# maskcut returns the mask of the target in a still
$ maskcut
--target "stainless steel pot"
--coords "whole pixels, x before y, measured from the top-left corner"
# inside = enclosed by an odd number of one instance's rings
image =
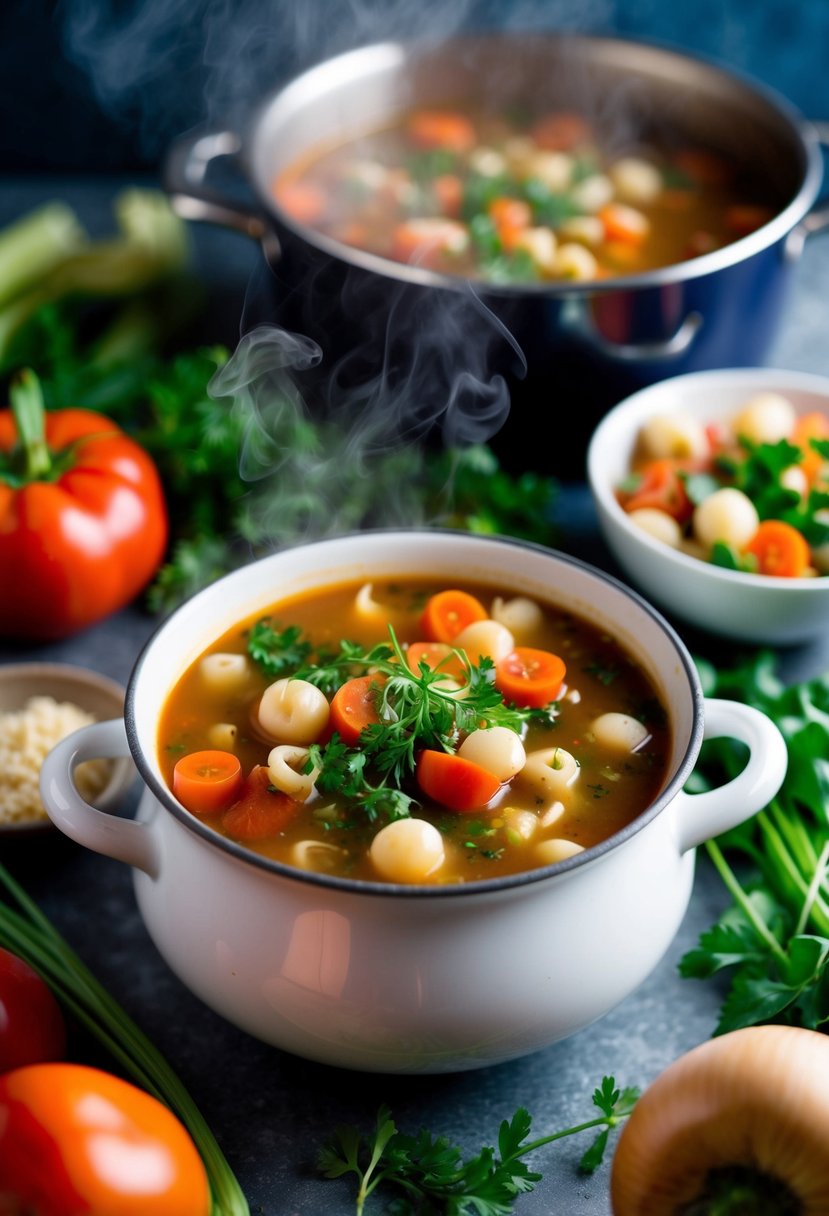
[[[318,342],[323,356],[306,388],[318,410],[385,408],[391,433],[439,430],[449,443],[491,438],[507,464],[581,477],[585,444],[597,420],[612,404],[645,384],[690,370],[761,363],[778,329],[790,273],[809,236],[829,226],[829,206],[815,205],[822,177],[821,132],[765,87],[698,58],[644,43],[585,36],[498,33],[453,39],[440,45],[391,43],[369,46],[326,61],[301,75],[263,102],[247,131],[194,132],[169,150],[164,180],[176,210],[185,217],[227,225],[259,241],[274,277],[267,317]],[[640,140],[683,139],[729,156],[739,172],[762,184],[774,204],[774,218],[756,232],[714,252],[655,271],[593,283],[539,283],[493,286],[396,263],[342,244],[292,220],[273,199],[272,182],[282,170],[310,151],[382,126],[416,105],[507,104],[530,97],[536,103],[584,110],[621,150]],[[233,157],[257,201],[243,206],[211,184],[211,170],[222,157]],[[555,446],[538,440],[550,428],[560,439]]]

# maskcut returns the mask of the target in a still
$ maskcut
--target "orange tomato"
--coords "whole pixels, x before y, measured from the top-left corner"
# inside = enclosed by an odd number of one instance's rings
[[[98,1069],[67,1063],[42,1063],[17,1069],[0,1076],[0,1206],[4,1212],[56,1216],[195,1216],[209,1216],[211,1195],[203,1162],[184,1127],[166,1106],[136,1086]]]

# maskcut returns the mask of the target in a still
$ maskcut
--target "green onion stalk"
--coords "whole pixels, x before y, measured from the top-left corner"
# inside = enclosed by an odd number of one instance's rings
[[[64,1006],[104,1047],[138,1085],[169,1107],[187,1129],[204,1163],[211,1191],[211,1216],[250,1216],[249,1207],[239,1184],[202,1114],[179,1078],[160,1052],[94,976],[55,928],[4,867],[0,864],[0,885],[17,908],[0,902],[0,945],[24,960],[41,976]]]

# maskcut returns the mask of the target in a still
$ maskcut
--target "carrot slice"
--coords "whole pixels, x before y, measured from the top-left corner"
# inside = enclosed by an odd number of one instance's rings
[[[686,464],[667,457],[649,461],[638,471],[641,479],[637,489],[619,494],[620,504],[626,512],[647,508],[662,510],[683,524],[690,518],[693,512],[693,505],[688,495],[681,473],[686,470]]]
[[[560,693],[566,672],[565,662],[555,653],[528,647],[518,647],[496,664],[495,685],[506,700],[520,706],[532,708],[541,708],[556,700]]]
[[[459,812],[470,812],[486,806],[500,789],[501,783],[495,775],[482,766],[454,754],[426,749],[419,755],[416,771],[417,782],[424,794],[441,805]]]
[[[476,138],[474,126],[466,116],[452,111],[426,110],[415,113],[410,117],[407,127],[408,134],[413,143],[424,149],[445,149],[456,152],[466,152],[474,146]]]
[[[493,221],[499,237],[504,247],[509,250],[513,248],[520,234],[532,225],[532,212],[528,203],[523,200],[509,197],[499,197],[492,200],[488,208],[488,214]]]
[[[650,224],[646,216],[632,207],[616,202],[610,202],[600,209],[597,214],[604,227],[606,240],[624,245],[638,246],[644,243],[649,234]]]
[[[590,127],[582,116],[573,112],[557,112],[542,118],[533,128],[532,137],[538,146],[546,150],[570,151],[589,140],[590,136]]]
[[[725,222],[727,227],[738,236],[747,235],[755,231],[770,221],[773,217],[773,213],[769,208],[752,204],[734,204],[726,209],[725,216]]]
[[[408,664],[413,671],[419,674],[420,665],[424,664],[432,671],[439,671],[449,677],[461,680],[465,678],[465,670],[461,659],[450,645],[440,642],[416,642],[409,645],[406,654]]]
[[[728,161],[722,156],[703,148],[690,147],[678,152],[673,161],[679,170],[698,184],[713,186],[724,186],[733,178],[733,171]]]
[[[765,575],[780,577],[802,577],[810,566],[810,551],[806,540],[796,528],[782,521],[776,520],[763,520],[752,538],[745,547],[745,552],[754,555],[758,563],[758,572]]]
[[[300,223],[312,225],[320,220],[326,211],[327,199],[321,188],[312,183],[299,180],[277,182],[274,188],[274,196],[277,203],[295,220]]]
[[[427,602],[420,620],[420,629],[428,641],[450,643],[469,625],[476,621],[488,619],[488,614],[478,599],[469,593],[454,588],[432,595]]]
[[[391,233],[390,256],[397,261],[410,264],[415,264],[434,269],[440,268],[446,257],[463,253],[469,242],[468,230],[459,221],[443,217],[415,217],[397,224]]]
[[[814,482],[828,462],[811,446],[810,439],[829,440],[829,417],[818,410],[799,416],[796,420],[790,441],[801,449],[802,457],[799,463],[810,483]]]
[[[244,783],[241,796],[223,815],[222,828],[228,835],[239,841],[257,841],[278,834],[296,817],[303,805],[283,792],[272,789],[268,767],[259,765],[253,768]]]
[[[463,201],[463,184],[461,178],[455,174],[444,174],[435,177],[432,183],[432,189],[442,214],[451,218],[456,218],[460,215]]]
[[[234,754],[220,750],[202,750],[185,755],[178,760],[174,768],[172,785],[174,794],[185,807],[194,814],[209,815],[225,809],[235,800],[242,786],[241,762]]]
[[[355,745],[364,729],[381,721],[377,708],[378,691],[385,682],[386,677],[371,674],[349,680],[338,689],[333,698],[331,703],[327,734],[338,733],[345,744],[351,746]]]

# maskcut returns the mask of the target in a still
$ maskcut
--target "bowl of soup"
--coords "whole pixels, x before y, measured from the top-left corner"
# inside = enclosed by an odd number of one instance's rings
[[[691,370],[761,363],[779,327],[789,275],[809,233],[821,229],[827,216],[814,208],[823,172],[817,132],[780,96],[722,66],[666,47],[614,38],[535,31],[472,33],[435,43],[429,40],[368,45],[317,65],[262,99],[243,128],[193,132],[169,151],[164,177],[174,206],[185,216],[231,225],[259,239],[271,269],[272,296],[256,301],[259,314],[317,342],[321,357],[301,378],[310,403],[318,411],[336,410],[382,385],[381,412],[408,432],[419,425],[458,439],[493,437],[508,462],[576,475],[592,428],[609,406],[645,384]],[[221,164],[230,156],[256,199],[243,207],[219,185]],[[538,418],[554,429],[566,418],[568,444],[528,445],[525,437]]]
[[[43,796],[52,821],[73,839],[133,866],[136,898],[149,933],[169,965],[196,994],[230,1020],[274,1046],[325,1063],[371,1071],[436,1072],[479,1067],[530,1052],[580,1029],[621,1001],[650,973],[673,940],[690,898],[696,845],[747,818],[773,797],[785,772],[785,744],[767,717],[737,703],[704,700],[692,660],[675,632],[653,608],[616,580],[574,559],[531,544],[444,531],[367,532],[285,550],[223,578],[166,620],[143,653],[129,683],[125,719],[96,724],[55,748],[43,769]],[[83,801],[71,776],[82,759],[131,753],[146,786],[134,820],[113,818]],[[683,791],[705,736],[739,738],[751,753],[742,774],[722,789],[692,796]]]
[[[635,586],[672,616],[713,634],[751,644],[796,645],[824,636],[829,615],[829,377],[786,369],[749,367],[714,370],[670,379],[636,393],[613,408],[595,431],[588,450],[589,483],[601,530],[620,567]]]

